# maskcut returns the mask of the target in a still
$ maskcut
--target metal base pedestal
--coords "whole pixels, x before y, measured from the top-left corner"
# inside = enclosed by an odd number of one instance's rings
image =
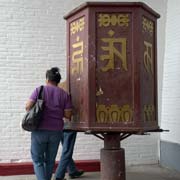
[[[101,180],[126,180],[125,167],[125,152],[123,148],[120,148],[120,135],[116,134],[108,134],[104,136],[104,147],[105,148],[101,149],[100,157],[101,163]]]

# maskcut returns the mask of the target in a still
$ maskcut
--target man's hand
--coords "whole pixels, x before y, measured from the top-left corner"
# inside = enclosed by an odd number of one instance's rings
[[[64,110],[64,117],[67,119],[71,120],[72,113],[72,109],[68,109],[70,110]]]
[[[58,84],[58,87],[62,88],[63,90],[67,92],[67,84],[66,80]]]

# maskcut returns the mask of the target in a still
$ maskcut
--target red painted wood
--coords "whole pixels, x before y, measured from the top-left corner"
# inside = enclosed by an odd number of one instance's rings
[[[108,132],[117,132],[140,133],[159,129],[158,123],[157,84],[157,20],[160,16],[147,5],[140,2],[135,3],[129,2],[89,2],[80,6],[73,10],[65,16],[67,23],[67,76],[69,88],[71,94],[74,107],[74,113],[71,128],[78,131],[85,131],[97,133]]]
[[[0,163],[0,176],[6,176],[17,175],[34,174],[33,167],[33,166],[31,162],[25,162],[23,163]],[[91,172],[100,171],[100,161],[98,160],[79,160],[75,162],[78,169],[81,169],[85,171],[86,172]],[[57,161],[55,167],[57,167],[58,162]]]

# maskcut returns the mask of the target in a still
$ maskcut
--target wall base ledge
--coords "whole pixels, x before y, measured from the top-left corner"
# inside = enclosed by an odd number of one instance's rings
[[[21,163],[0,163],[0,176],[6,176],[17,175],[34,174],[34,172],[32,162],[25,162]],[[75,161],[75,162],[78,169],[82,169],[86,172],[91,172],[100,171],[100,160],[79,160]],[[58,163],[59,162],[56,162],[55,167],[56,168]]]

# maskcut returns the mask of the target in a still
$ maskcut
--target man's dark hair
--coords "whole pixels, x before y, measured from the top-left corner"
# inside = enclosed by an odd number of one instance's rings
[[[60,82],[61,78],[60,71],[59,73],[59,68],[57,67],[53,67],[49,70],[47,70],[46,75],[46,79],[57,84]]]

